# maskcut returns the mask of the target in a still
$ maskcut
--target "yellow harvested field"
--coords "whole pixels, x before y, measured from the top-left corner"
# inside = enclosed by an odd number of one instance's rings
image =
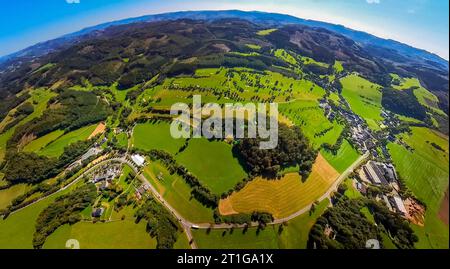
[[[305,182],[302,182],[301,178],[298,173],[289,173],[279,180],[269,180],[261,178],[257,178],[250,182],[241,190],[224,199],[220,200],[219,206],[219,210],[222,215],[227,215],[239,213],[249,213],[256,211],[269,212],[277,219],[286,217],[309,205],[320,198],[324,194],[325,194],[339,176],[338,172],[319,154],[313,166],[311,174]]]
[[[98,134],[100,134],[104,132],[106,128],[106,125],[102,122],[100,122],[97,126],[95,130],[89,135],[88,139],[90,139]]]

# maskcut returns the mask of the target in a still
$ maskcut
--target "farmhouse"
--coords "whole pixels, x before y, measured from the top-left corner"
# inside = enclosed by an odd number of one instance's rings
[[[95,218],[101,217],[104,211],[104,208],[100,207],[101,208],[96,208],[92,213],[92,217],[97,217]]]
[[[365,165],[364,164],[363,169],[366,175],[372,182],[373,183],[379,185],[387,185],[388,183],[384,175],[383,171],[376,162],[372,161],[370,161]]]
[[[402,216],[406,216],[407,215],[407,211],[402,200],[399,196],[394,196],[391,198],[391,202],[393,205]]]

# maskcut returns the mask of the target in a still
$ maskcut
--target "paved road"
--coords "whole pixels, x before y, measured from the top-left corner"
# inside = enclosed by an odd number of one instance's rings
[[[11,212],[10,215],[11,215],[20,211],[28,207],[45,199],[62,191],[63,191],[71,186],[77,182],[81,179],[82,179],[85,174],[88,173],[99,166],[106,163],[113,161],[121,162],[121,164],[124,160],[124,158],[109,158],[111,159],[106,159],[99,162],[90,167],[74,180],[70,183],[63,187],[57,191],[52,193],[37,200],[23,207],[19,208],[16,210]]]
[[[369,156],[369,152],[367,152],[361,156],[350,166],[342,173],[340,175],[325,193],[316,201],[320,202],[324,200],[324,199],[328,199],[332,193],[336,191],[341,182],[346,179],[351,172],[357,167]],[[309,205],[290,215],[284,218],[277,219],[273,222],[270,224],[279,224],[288,221],[309,211],[312,205],[311,203],[310,205]]]

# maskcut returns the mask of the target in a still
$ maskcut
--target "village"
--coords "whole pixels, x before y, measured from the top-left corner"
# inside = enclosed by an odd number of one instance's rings
[[[323,110],[326,117],[331,121],[335,120],[337,116],[345,119],[349,132],[346,138],[361,153],[369,152],[370,156],[368,161],[356,170],[353,174],[353,185],[362,195],[367,196],[369,189],[376,188],[377,192],[375,199],[384,203],[389,210],[418,225],[423,225],[425,209],[418,201],[410,197],[403,195],[404,191],[396,170],[391,160],[386,144],[379,141],[387,141],[401,143],[403,141],[396,141],[395,137],[390,130],[400,127],[401,122],[393,113],[382,110],[381,116],[385,119],[380,126],[384,131],[373,133],[364,120],[350,109],[348,104],[344,102],[344,107],[329,104],[327,99],[322,99],[319,105]]]

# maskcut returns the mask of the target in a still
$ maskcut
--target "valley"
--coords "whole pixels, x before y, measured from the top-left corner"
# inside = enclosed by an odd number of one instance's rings
[[[448,201],[449,150],[448,143],[448,112],[442,99],[446,90],[428,86],[423,74],[431,71],[424,65],[420,75],[382,54],[362,54],[365,48],[340,34],[302,25],[268,25],[230,18],[210,21],[184,19],[113,26],[93,37],[86,36],[73,46],[27,61],[9,63],[0,74],[1,90],[16,100],[22,95],[30,95],[7,111],[0,121],[0,248],[66,248],[67,239],[77,239],[82,248],[125,248],[129,249],[204,248],[268,249],[285,248],[361,248],[370,236],[376,236],[383,248],[448,248],[448,225],[439,218],[442,201]],[[257,149],[255,140],[247,138],[173,138],[170,133],[171,106],[178,102],[192,104],[193,95],[201,95],[202,103],[277,103],[279,110],[279,143],[277,148],[266,151]],[[337,236],[348,231],[349,227],[356,227],[346,241]],[[76,194],[81,191],[85,195],[82,203]]]

